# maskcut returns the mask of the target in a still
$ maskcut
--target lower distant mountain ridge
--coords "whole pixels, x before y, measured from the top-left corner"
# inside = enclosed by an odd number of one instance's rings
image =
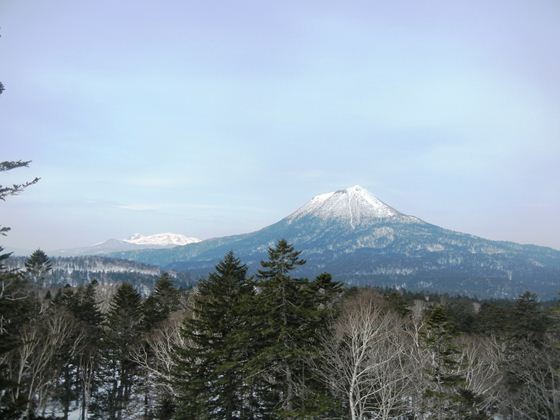
[[[144,235],[137,233],[126,239],[110,239],[93,245],[80,248],[73,248],[49,251],[49,255],[58,256],[73,256],[96,255],[105,255],[116,252],[151,249],[162,249],[185,245],[200,242],[198,238],[190,237],[180,234],[164,233],[149,235]],[[20,251],[17,255],[21,255]]]
[[[109,285],[127,282],[133,285],[143,294],[149,294],[158,278],[162,275],[163,271],[160,267],[132,261],[98,256],[81,256],[77,257],[57,257],[51,258],[52,268],[43,278],[38,286],[49,288],[62,287],[66,285],[77,286],[85,284],[95,280],[101,284]],[[169,274],[177,287],[189,288],[192,284],[189,274],[169,271]],[[5,263],[8,269],[25,269],[26,257],[10,257]]]
[[[307,262],[298,274],[302,276],[315,276],[322,272],[330,272],[336,279],[351,285],[367,285],[442,292],[483,297],[512,298],[527,290],[537,293],[541,298],[554,298],[560,291],[560,251],[544,247],[489,240],[435,226],[415,217],[403,214],[384,203],[359,186],[319,195],[289,216],[272,225],[251,233],[207,240],[169,249],[138,250],[113,253],[113,256],[156,265],[164,268],[187,272],[194,276],[205,276],[226,252],[232,250],[254,271],[266,254],[267,248],[282,237],[295,245]]]

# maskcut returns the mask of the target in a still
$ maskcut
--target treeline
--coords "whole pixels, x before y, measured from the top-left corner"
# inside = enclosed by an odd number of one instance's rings
[[[246,265],[229,252],[208,277],[191,291],[179,290],[168,275],[162,275],[147,298],[126,282],[107,294],[95,281],[85,285],[52,289],[39,287],[51,268],[48,257],[38,250],[27,260],[25,271],[1,270],[0,280],[0,418],[180,419],[273,419],[277,418],[374,419],[487,419],[497,415],[513,419],[560,419],[560,304],[543,305],[527,292],[514,301],[477,301],[466,298],[360,288],[345,288],[325,273],[312,280],[293,277],[294,270],[305,263],[298,252],[283,239],[268,250],[268,258],[254,277],[248,275]]]
[[[162,272],[159,267],[149,265],[136,262],[101,256],[76,256],[72,257],[55,257],[50,259],[52,267],[42,278],[42,287],[49,288],[61,287],[67,284],[77,287],[88,283],[94,279],[104,285],[127,282],[132,284],[145,295],[149,294]],[[175,272],[167,272],[178,287],[189,288],[195,283],[187,273]],[[8,269],[24,268],[26,257],[12,257],[5,263]]]

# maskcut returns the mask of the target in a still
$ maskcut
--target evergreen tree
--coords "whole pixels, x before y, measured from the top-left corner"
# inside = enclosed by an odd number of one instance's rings
[[[537,346],[541,344],[544,338],[549,322],[537,299],[536,295],[529,292],[525,292],[517,298],[513,307],[511,314],[509,329],[510,340],[517,342],[525,340]]]
[[[9,358],[5,356],[17,349],[21,344],[20,333],[22,326],[36,316],[37,302],[29,284],[20,274],[6,269],[5,264],[11,253],[3,253],[3,247],[0,246],[0,418],[18,418],[25,406],[26,402],[24,398],[13,399],[13,392],[15,385],[13,380],[8,373]],[[36,178],[30,181],[20,184],[15,184],[8,186],[0,185],[0,201],[4,201],[10,196],[18,194],[40,180]],[[0,161],[0,173],[19,168],[28,166],[30,161]],[[4,226],[0,226],[0,236],[5,236],[11,228]],[[3,90],[3,85],[0,84],[0,94]]]
[[[30,257],[26,260],[25,265],[27,274],[32,282],[42,287],[45,287],[45,278],[52,269],[52,264],[45,252],[40,249],[38,249],[32,253]]]
[[[22,342],[20,332],[25,325],[37,317],[39,304],[27,280],[19,273],[11,271],[1,270],[0,275],[0,419],[18,419],[25,409],[27,401],[24,394],[14,392],[19,385],[13,376],[13,370],[9,367],[12,363],[11,356],[21,346]]]
[[[392,289],[387,292],[385,296],[388,303],[392,310],[399,314],[400,316],[405,317],[410,315],[410,311],[408,303],[404,297],[402,293],[397,290]]]
[[[143,305],[144,318],[146,331],[152,329],[154,326],[168,318],[171,313],[179,308],[179,301],[180,295],[178,290],[174,287],[172,279],[166,272],[157,280],[152,293],[146,300]]]
[[[302,297],[305,301],[300,305],[302,314],[308,321],[302,327],[309,329],[306,333],[311,347],[319,347],[320,340],[329,327],[330,322],[336,317],[338,311],[337,302],[339,302],[343,294],[343,287],[341,283],[333,281],[332,276],[328,273],[322,273],[310,282],[302,281]]]
[[[491,301],[482,303],[480,310],[475,319],[475,331],[480,334],[491,335],[501,338],[508,334],[509,324],[509,320],[508,316],[511,309],[509,303]]]
[[[85,336],[84,343],[79,354],[78,367],[79,365],[78,377],[81,412],[81,419],[85,420],[89,404],[92,394],[96,389],[95,376],[99,369],[100,359],[100,341],[102,338],[102,326],[104,319],[96,300],[96,293],[97,281],[93,280],[83,290],[80,296],[78,305],[74,314],[79,319],[84,330]]]
[[[530,390],[535,384],[531,383],[535,376],[542,378],[548,377],[547,366],[541,366],[537,360],[540,353],[545,352],[552,353],[553,349],[547,348],[548,342],[546,334],[551,321],[546,315],[538,301],[536,295],[529,292],[525,292],[517,298],[510,313],[509,325],[506,342],[505,359],[503,366],[505,378],[505,386],[507,394],[513,397],[510,405],[515,413],[517,403],[532,398]],[[546,418],[546,409],[543,408],[543,418]],[[538,413],[541,409],[535,408]]]
[[[54,393],[54,399],[59,401],[62,406],[63,418],[67,419],[69,414],[71,402],[77,399],[77,391],[76,387],[77,383],[75,376],[78,368],[78,357],[76,353],[71,351],[76,339],[80,336],[81,330],[81,325],[80,330],[76,329],[72,337],[64,343],[61,353],[56,356],[56,364],[60,366],[60,373]],[[79,289],[75,289],[67,284],[63,289],[59,289],[54,299],[47,301],[49,311],[66,311],[74,316],[77,311]]]
[[[249,405],[250,396],[245,379],[247,361],[251,356],[251,336],[249,316],[253,300],[254,288],[252,281],[247,278],[247,267],[230,251],[215,268],[208,278],[200,282],[192,302],[192,315],[185,320],[182,331],[186,347],[177,350],[179,356],[177,378],[181,397],[178,418],[209,419],[243,419],[251,417]]]
[[[144,318],[144,332],[146,336],[146,340],[149,340],[149,334],[166,320],[170,317],[171,313],[179,309],[180,294],[179,290],[174,287],[172,278],[167,273],[163,273],[157,281],[151,294],[144,302],[142,307]],[[158,410],[158,418],[167,416],[168,412],[168,404],[170,400],[170,396],[156,392],[153,386],[153,382],[147,376],[142,385],[144,396],[144,415],[147,419],[153,410]],[[147,342],[142,343],[146,359],[154,362],[154,355]],[[149,376],[149,372],[144,373]]]
[[[430,382],[424,396],[427,403],[427,412],[435,414],[438,419],[458,418],[471,419],[484,418],[477,408],[480,401],[479,397],[465,388],[465,379],[460,373],[460,366],[458,360],[459,352],[454,341],[457,332],[446,309],[439,304],[427,314],[426,324],[423,334],[424,343],[430,354],[431,363],[427,372]]]
[[[339,303],[343,294],[343,287],[341,283],[333,281],[332,276],[328,273],[322,273],[310,282],[300,280],[300,303],[298,311],[302,320],[300,327],[301,332],[298,347],[300,351],[299,361],[295,367],[295,373],[297,377],[297,399],[295,412],[297,416],[307,416],[312,417],[327,414],[336,415],[338,401],[333,399],[321,378],[317,377],[315,367],[320,364],[323,347],[323,339],[328,333],[332,322],[339,313]]]
[[[261,290],[258,301],[264,313],[264,326],[261,337],[262,347],[259,352],[255,371],[263,373],[254,376],[263,383],[259,388],[267,393],[259,398],[267,403],[267,416],[276,415],[291,417],[297,414],[296,392],[301,378],[299,374],[304,366],[302,362],[308,348],[310,327],[308,316],[308,300],[305,291],[309,286],[307,281],[293,279],[289,273],[306,262],[300,256],[301,252],[296,250],[284,240],[280,240],[275,246],[268,249],[268,260],[261,262],[262,269],[258,271],[259,286]]]
[[[126,417],[125,411],[134,394],[136,366],[131,357],[132,350],[140,344],[143,320],[140,294],[129,283],[124,283],[118,289],[111,302],[110,308],[105,322],[102,340],[102,369],[99,373],[101,384],[94,406],[96,414],[102,418],[119,419]]]
[[[68,285],[58,291],[50,306],[62,308],[71,313],[77,323],[78,327],[68,341],[60,356],[61,372],[56,391],[55,399],[59,400],[62,405],[64,418],[68,417],[72,402],[79,402],[82,420],[86,418],[87,408],[94,384],[94,376],[97,371],[99,360],[99,343],[101,339],[101,325],[103,318],[95,299],[95,291],[96,281],[74,289]]]

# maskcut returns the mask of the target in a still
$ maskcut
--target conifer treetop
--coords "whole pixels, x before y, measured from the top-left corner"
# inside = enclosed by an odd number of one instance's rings
[[[287,275],[287,273],[306,263],[305,259],[300,258],[301,251],[296,251],[292,245],[288,243],[285,239],[282,239],[277,242],[276,246],[268,248],[269,261],[261,261],[261,265],[264,269],[258,271],[258,277],[262,279],[270,278]]]

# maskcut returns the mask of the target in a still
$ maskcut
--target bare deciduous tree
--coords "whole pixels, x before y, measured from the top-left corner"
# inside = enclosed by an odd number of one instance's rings
[[[373,418],[387,419],[392,417],[395,412],[405,408],[406,401],[405,396],[411,378],[409,362],[412,343],[404,328],[404,321],[396,314],[390,311],[378,296],[369,291],[360,294],[346,303],[338,320],[334,323],[332,336],[325,338],[322,362],[317,368],[318,372],[332,392],[344,401],[352,419]]]
[[[27,412],[30,416],[36,409],[40,412],[44,410],[49,396],[52,390],[61,368],[60,363],[55,362],[63,347],[69,357],[73,357],[82,343],[84,336],[79,331],[78,325],[74,318],[64,310],[59,309],[47,314],[43,317],[30,322],[24,326],[21,332],[21,345],[12,353],[9,364],[10,376],[16,384],[12,398],[15,403],[23,396],[27,401]]]
[[[143,372],[143,376],[145,380],[144,386],[150,395],[163,396],[169,395],[177,397],[173,383],[173,373],[176,367],[176,349],[184,347],[184,339],[180,333],[184,312],[179,311],[172,314],[169,319],[164,322],[155,330],[146,337],[143,345],[137,347],[132,351],[131,358],[140,368]],[[145,401],[145,405],[152,405],[153,401]]]
[[[500,386],[503,381],[503,376],[501,366],[503,359],[504,352],[503,343],[498,342],[494,337],[472,336],[463,335],[457,338],[458,349],[460,349],[459,362],[461,376],[465,378],[465,388],[474,394],[483,397],[479,408],[485,412],[490,413],[494,411],[500,400]]]
[[[537,348],[529,343],[521,343],[517,348],[518,354],[513,374],[518,383],[516,393],[506,400],[507,407],[515,418],[526,419],[536,419],[540,420],[556,418],[560,415],[560,349],[546,344],[541,348]]]

